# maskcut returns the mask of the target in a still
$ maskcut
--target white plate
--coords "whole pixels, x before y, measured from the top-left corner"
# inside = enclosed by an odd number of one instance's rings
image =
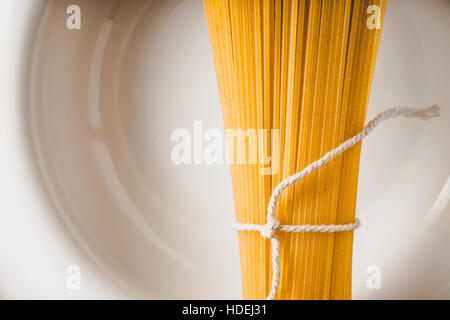
[[[3,181],[2,192],[16,196],[5,202],[4,207],[11,211],[22,201],[39,204],[33,212],[24,208],[23,220],[14,221],[12,230],[1,233],[4,256],[12,257],[1,270],[1,276],[30,274],[30,279],[39,275],[44,279],[29,281],[35,285],[53,282],[52,290],[31,292],[23,280],[13,280],[6,287],[14,297],[116,297],[171,298],[241,298],[239,258],[236,235],[228,223],[234,218],[231,181],[227,165],[174,165],[171,161],[171,133],[180,127],[193,131],[193,121],[202,120],[206,128],[223,128],[208,33],[201,1],[78,1],[82,11],[82,30],[67,30],[65,23],[67,2],[52,1],[33,6],[29,12],[38,12],[38,34],[28,38],[32,64],[23,68],[29,79],[29,121],[23,121],[11,134],[19,135],[22,126],[29,127],[36,158],[27,151],[16,155],[38,164],[39,179],[26,189],[21,199],[17,196],[35,173],[24,173],[20,184],[10,190]],[[357,213],[364,225],[355,235],[354,281],[354,298],[450,297],[445,286],[450,278],[449,260],[445,251],[449,239],[441,238],[437,244],[429,232],[423,249],[411,248],[409,240],[446,181],[450,171],[449,112],[445,109],[441,118],[427,122],[415,120],[394,120],[385,124],[365,142],[362,155]],[[448,86],[450,79],[449,3],[444,1],[408,1],[392,0],[388,5],[369,107],[368,118],[385,108],[397,105],[423,106],[437,103],[447,108],[450,101]],[[53,212],[61,217],[81,251],[69,244],[66,229],[56,222],[41,221],[45,228],[32,228],[20,236],[23,224]],[[83,272],[82,290],[64,295],[67,264],[80,265]],[[366,284],[370,265],[379,266],[381,273],[382,290],[369,290]],[[56,258],[64,248],[77,253],[50,266],[40,260]],[[14,270],[14,266],[22,266],[35,260],[39,271]],[[12,181],[20,169],[13,162],[6,177]],[[34,195],[44,190],[54,207],[46,206],[47,200]],[[12,254],[18,247],[28,258],[18,259]],[[429,275],[431,288],[422,281],[424,271]],[[438,252],[427,259],[420,259],[431,250]],[[59,248],[44,244],[61,241]],[[1,146],[11,146],[11,141],[4,139]],[[419,258],[410,258],[408,252],[416,252]],[[21,87],[18,93],[23,96],[26,89]],[[431,262],[440,257],[440,265]],[[445,234],[445,229],[433,235]]]

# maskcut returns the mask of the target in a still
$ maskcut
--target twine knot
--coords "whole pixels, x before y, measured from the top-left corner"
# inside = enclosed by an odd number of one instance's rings
[[[274,238],[276,232],[277,232],[281,225],[279,221],[275,219],[268,221],[261,230],[260,232],[263,238],[270,239]]]

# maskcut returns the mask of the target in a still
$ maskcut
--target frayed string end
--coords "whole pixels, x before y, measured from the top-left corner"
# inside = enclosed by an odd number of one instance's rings
[[[440,115],[439,110],[440,112],[440,108],[439,105],[435,104],[433,106],[423,109],[416,110],[416,111],[411,114],[411,116],[420,118],[424,120],[427,120],[434,117],[439,117]]]

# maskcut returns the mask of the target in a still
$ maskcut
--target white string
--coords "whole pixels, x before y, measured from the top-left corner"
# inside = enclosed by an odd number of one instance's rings
[[[321,167],[363,139],[372,132],[377,125],[386,120],[395,117],[420,118],[424,120],[434,117],[439,116],[439,105],[435,105],[424,109],[417,109],[406,107],[400,107],[392,108],[380,113],[367,124],[360,133],[342,143],[338,147],[327,153],[323,157],[309,165],[301,171],[287,178],[277,185],[273,191],[268,205],[267,214],[267,223],[263,225],[253,224],[234,223],[235,229],[246,231],[255,231],[260,232],[263,237],[271,240],[272,262],[273,272],[271,290],[266,300],[271,300],[275,298],[280,281],[280,243],[277,234],[278,231],[303,233],[304,232],[344,232],[357,229],[360,225],[360,221],[356,218],[354,223],[339,225],[282,225],[276,218],[276,208],[278,200],[282,193],[285,189]]]

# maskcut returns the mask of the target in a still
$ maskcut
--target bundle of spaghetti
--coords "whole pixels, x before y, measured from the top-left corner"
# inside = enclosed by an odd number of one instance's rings
[[[208,24],[227,139],[237,221],[243,223],[266,224],[266,210],[273,188],[284,179],[297,172],[361,130],[364,124],[380,33],[380,28],[386,4],[384,0],[203,0]],[[276,299],[351,299],[351,274],[353,235],[351,231],[340,233],[279,233],[280,249],[281,281]],[[277,209],[277,219],[283,224],[346,224],[354,221],[360,151],[360,143],[284,192]],[[238,231],[243,290],[245,299],[261,299],[266,297],[270,289],[272,271],[269,241],[256,232]],[[375,27],[371,27],[370,19],[375,19]]]

